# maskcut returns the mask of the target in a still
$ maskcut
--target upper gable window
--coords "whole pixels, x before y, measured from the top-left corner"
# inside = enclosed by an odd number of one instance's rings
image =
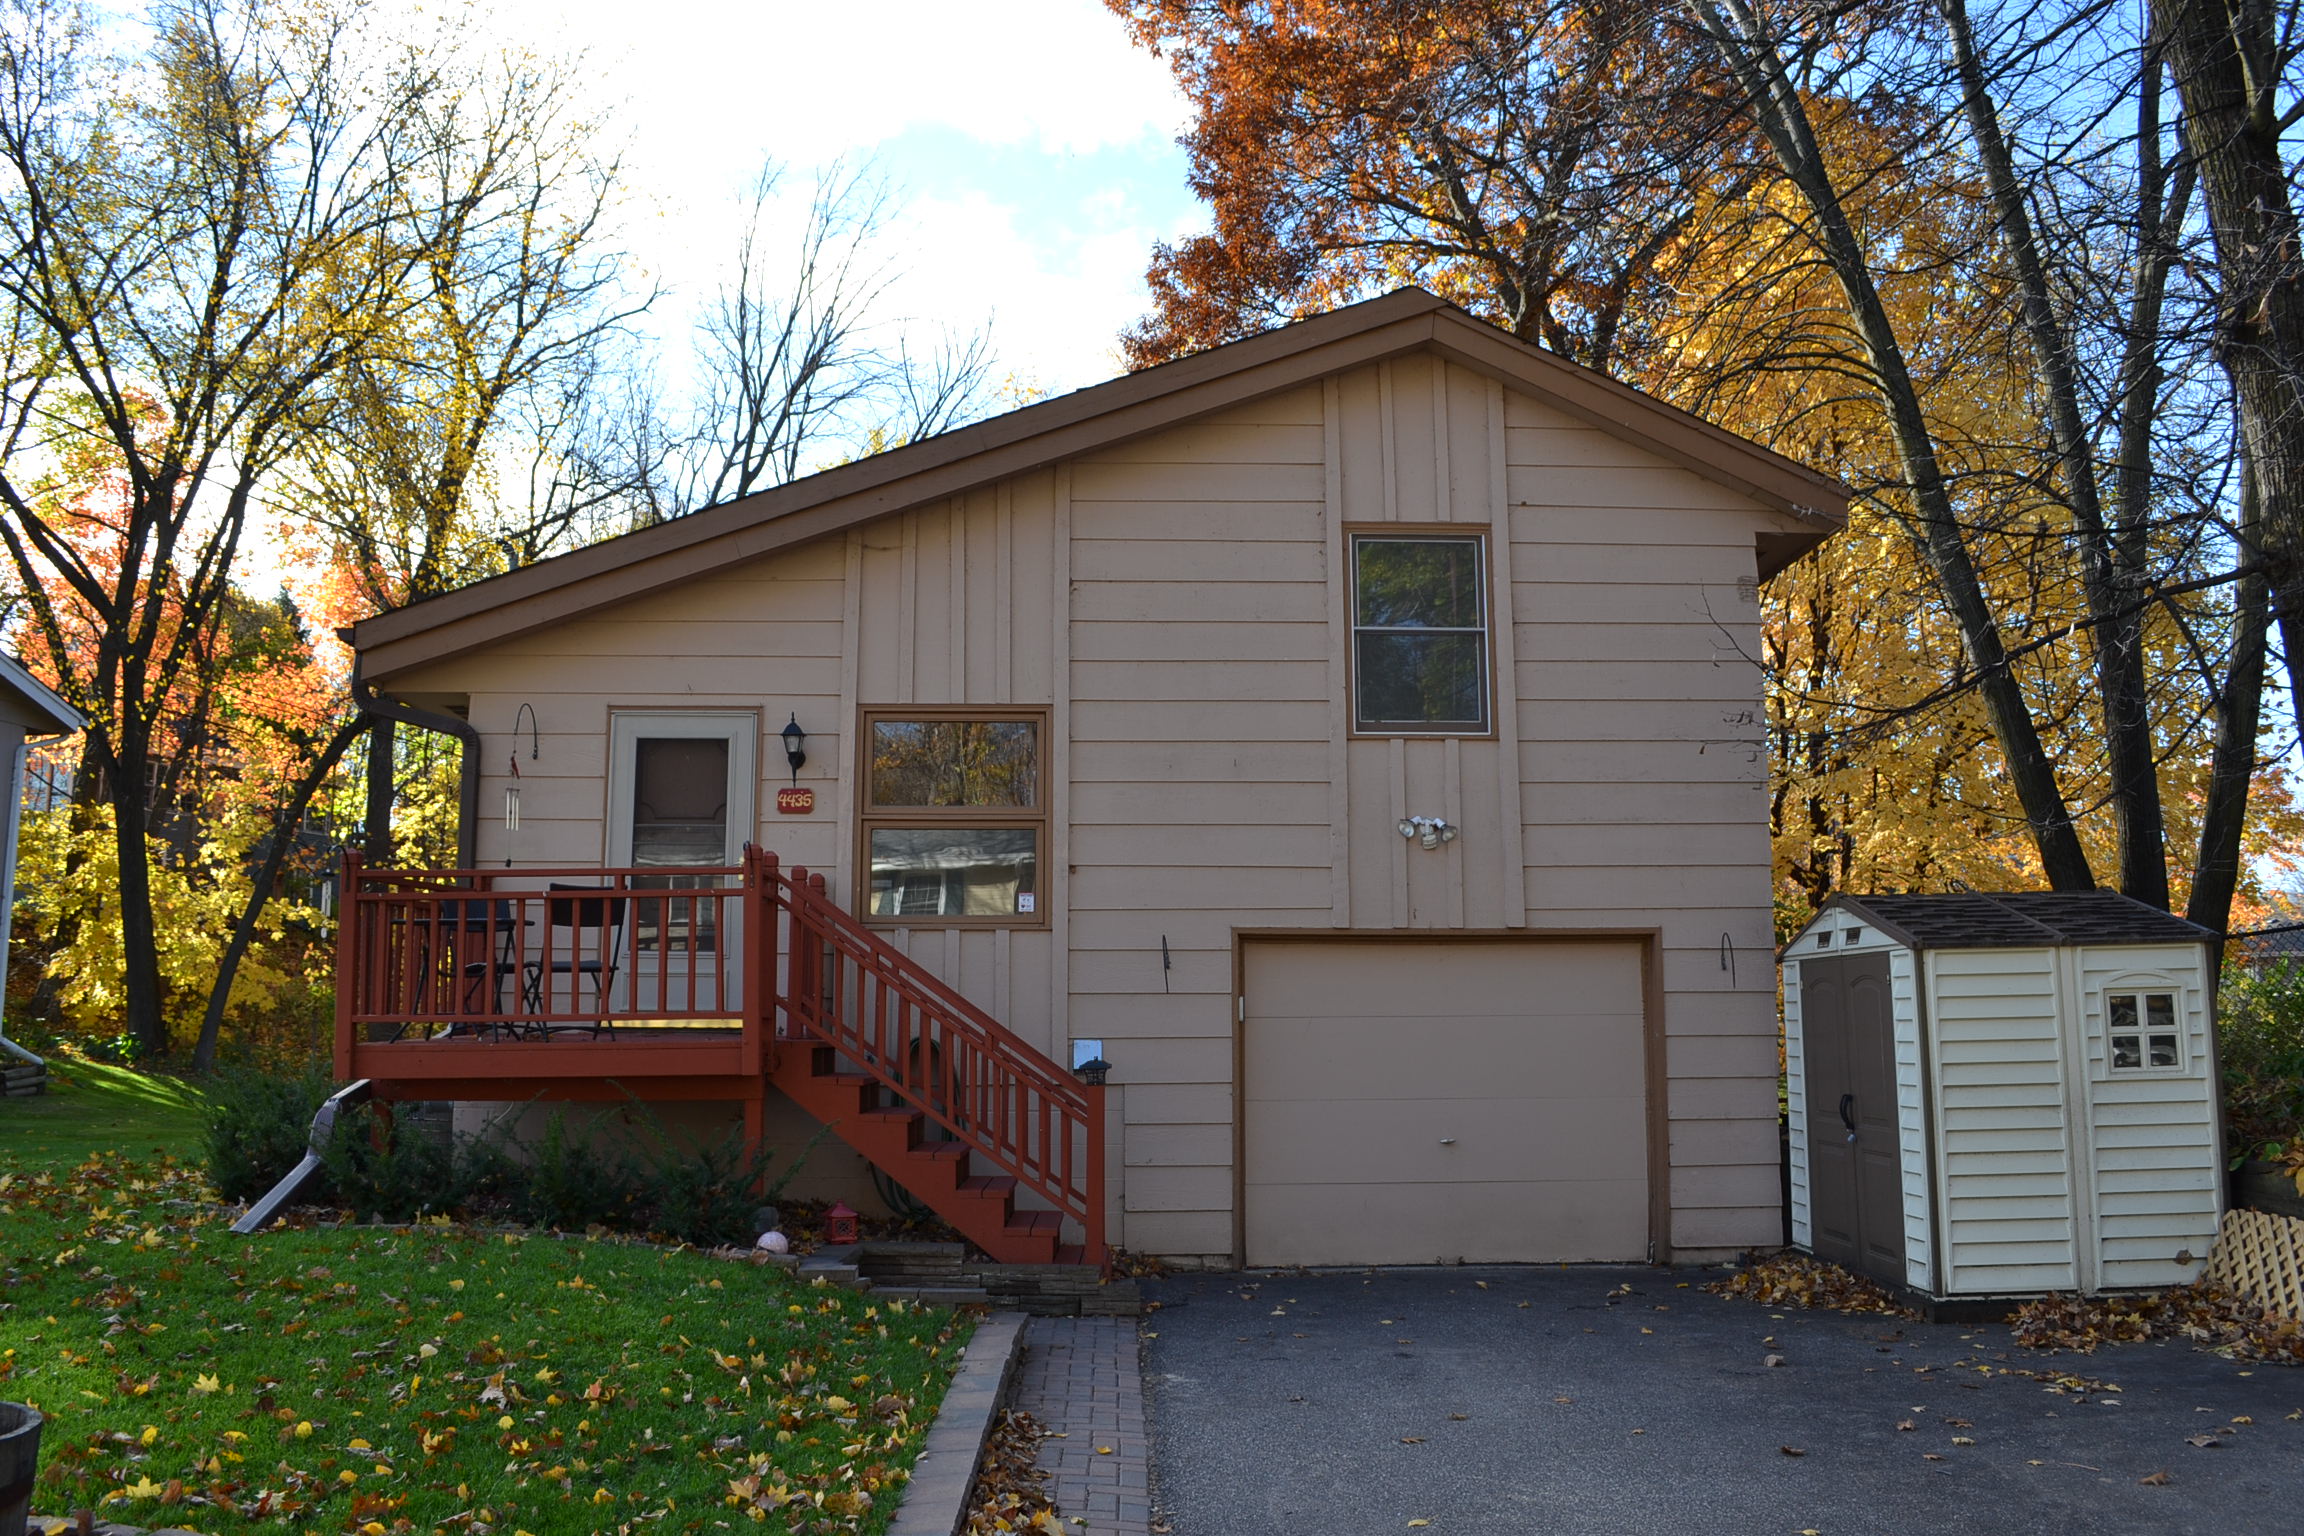
[[[1483,538],[1475,535],[1440,537],[1384,533],[1352,536],[1353,701],[1355,730],[1380,733],[1485,734],[1489,729],[1489,639]]]

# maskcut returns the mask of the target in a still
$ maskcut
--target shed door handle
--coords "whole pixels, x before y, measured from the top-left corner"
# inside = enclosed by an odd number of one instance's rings
[[[1853,1136],[1858,1128],[1852,1113],[1855,1096],[1851,1093],[1843,1093],[1839,1103],[1839,1115],[1847,1131]]]

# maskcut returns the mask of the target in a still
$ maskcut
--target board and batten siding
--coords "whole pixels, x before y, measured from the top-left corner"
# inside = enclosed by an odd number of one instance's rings
[[[2202,946],[2137,945],[2072,950],[2072,992],[2080,1012],[2080,1059],[2073,1063],[2076,1102],[2083,1099],[2090,1155],[2080,1165],[2092,1182],[2093,1249],[2100,1285],[2106,1288],[2162,1287],[2197,1278],[2200,1266],[2176,1263],[2178,1251],[2203,1259],[2216,1239],[2221,1213],[2217,1171],[2222,1168]],[[2176,1073],[2110,1073],[2105,994],[2130,990],[2173,990],[2179,999],[2184,1064]]]
[[[2008,1294],[2072,1288],[2082,1282],[2072,1170],[2078,1130],[2067,1122],[2064,1092],[2057,950],[2043,948],[1926,951],[1922,959],[1931,1001],[1939,1132],[1935,1149],[1945,1292],[1952,1294]]]
[[[1243,931],[1652,932],[1665,1057],[1653,1072],[1667,1118],[1656,1158],[1672,1207],[1662,1244],[1679,1256],[1716,1255],[1777,1240],[1776,1060],[1754,537],[1795,522],[1466,368],[1411,354],[1097,451],[394,680],[403,697],[468,697],[484,746],[483,863],[589,862],[601,858],[610,706],[757,707],[762,719],[760,839],[788,860],[826,870],[842,899],[854,899],[856,711],[865,706],[1018,705],[1050,710],[1045,928],[898,929],[897,943],[1060,1062],[1074,1037],[1104,1040],[1119,1107],[1117,1242],[1142,1252],[1224,1260],[1238,1251],[1235,967]],[[1459,528],[1488,534],[1497,733],[1486,739],[1355,738],[1349,727],[1347,527],[1377,523]],[[807,728],[814,815],[776,817],[772,792],[786,777],[772,734],[794,710]],[[537,708],[543,752],[521,762],[524,830],[508,847],[495,816],[519,703]],[[1463,833],[1437,851],[1412,847],[1394,828],[1408,814],[1443,816]]]

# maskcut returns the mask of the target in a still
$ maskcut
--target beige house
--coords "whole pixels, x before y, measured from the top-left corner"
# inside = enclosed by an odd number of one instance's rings
[[[1216,1264],[1695,1259],[1780,1240],[1776,1032],[1756,586],[1842,525],[1842,486],[1407,289],[621,538],[362,623],[354,636],[365,686],[476,741],[470,874],[367,876],[379,902],[339,1016],[339,1066],[404,1097],[516,1098],[499,1076],[578,1097],[604,1072],[660,1076],[663,1096],[744,1104],[760,1135],[789,1141],[824,1109],[790,1073],[867,1096],[840,1134],[876,1162],[863,1118],[912,1113],[900,1150],[921,1159],[953,1139],[1023,1180],[1004,1200],[1029,1212],[1061,1132],[1010,1166],[988,1051],[1052,1095],[1087,1054],[1110,1062],[1110,1087],[1086,1103],[1101,1236],[1135,1251]],[[724,892],[755,877],[746,844],[823,876],[825,911],[803,945]],[[551,884],[603,884],[639,894],[589,905],[531,894]],[[915,1007],[973,1020],[969,1035],[923,1035]],[[772,870],[759,914],[807,893]],[[425,978],[379,1002],[374,974]],[[497,890],[492,916],[453,890]]]

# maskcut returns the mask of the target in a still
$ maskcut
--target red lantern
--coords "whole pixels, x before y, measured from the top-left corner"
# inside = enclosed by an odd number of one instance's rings
[[[836,1203],[825,1215],[825,1229],[827,1242],[834,1245],[855,1244],[859,1239],[857,1221],[858,1213],[842,1202]]]

